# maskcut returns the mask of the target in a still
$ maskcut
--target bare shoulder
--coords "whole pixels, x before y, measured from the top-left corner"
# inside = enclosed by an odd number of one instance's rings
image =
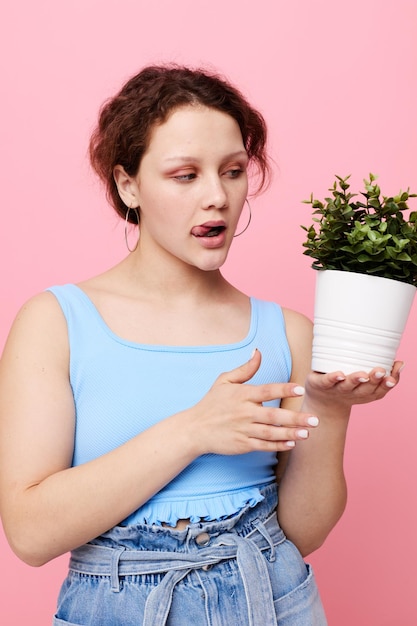
[[[287,332],[301,332],[312,333],[312,323],[310,319],[305,315],[297,311],[286,308],[282,309],[286,325]]]
[[[306,323],[311,323],[311,320],[304,314],[298,311],[284,307],[282,307],[282,310],[285,317],[286,318],[290,320],[295,320],[302,321]]]
[[[32,342],[39,338],[39,334],[45,332],[45,339],[52,338],[53,334],[55,341],[60,334],[64,339],[66,335],[66,322],[61,308],[55,296],[50,291],[45,291],[34,296],[23,305],[18,312],[11,328],[9,338],[11,340],[23,335]]]
[[[51,291],[44,291],[32,297],[22,305],[16,316],[15,324],[35,322],[43,320],[49,322],[63,320],[62,311],[56,298]]]
[[[51,292],[45,291],[34,296],[23,305],[17,314],[7,339],[1,362],[12,353],[23,351],[27,352],[38,349],[41,344],[45,350],[50,349],[63,357],[68,351],[68,343],[66,322],[60,306],[56,298]]]
[[[310,319],[302,313],[289,309],[283,309],[283,313],[285,321],[287,337],[291,352],[293,365],[292,370],[292,378],[298,382],[302,383],[310,370],[311,362],[311,356],[313,332],[313,325]]]

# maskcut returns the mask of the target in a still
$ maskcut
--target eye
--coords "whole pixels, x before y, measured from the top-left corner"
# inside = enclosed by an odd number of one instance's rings
[[[226,175],[230,178],[234,179],[239,177],[240,175],[244,173],[245,170],[244,170],[240,168],[232,168],[228,170],[227,169]]]
[[[233,162],[225,163],[224,170],[223,169],[224,174],[223,175],[231,179],[237,179],[243,175],[245,175],[247,170],[247,163],[239,160]]]
[[[196,174],[193,172],[189,172],[191,173],[177,175],[173,176],[173,179],[179,182],[189,182],[195,179],[196,178]]]

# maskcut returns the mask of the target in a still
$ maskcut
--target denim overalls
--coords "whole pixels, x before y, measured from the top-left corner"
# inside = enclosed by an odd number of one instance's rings
[[[58,611],[53,622],[54,626],[274,626],[323,626],[327,624],[312,570],[303,560],[295,546],[287,539],[278,525],[275,511],[277,503],[277,488],[274,484],[261,488],[264,500],[252,508],[247,508],[225,521],[195,523],[180,531],[154,525],[117,526],[92,542],[72,551],[68,576],[62,587],[58,602]]]

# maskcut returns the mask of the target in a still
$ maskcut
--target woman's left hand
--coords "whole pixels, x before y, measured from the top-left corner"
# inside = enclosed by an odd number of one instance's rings
[[[308,375],[306,382],[306,399],[309,405],[317,403],[321,405],[325,404],[327,408],[335,407],[349,409],[355,404],[362,404],[381,399],[393,388],[398,384],[400,372],[403,366],[402,361],[396,361],[393,366],[391,374],[387,376],[384,369],[380,367],[373,368],[369,373],[361,371],[346,375],[341,371],[324,374],[312,372]]]

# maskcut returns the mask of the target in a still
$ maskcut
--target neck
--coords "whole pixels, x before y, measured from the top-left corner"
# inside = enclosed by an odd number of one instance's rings
[[[146,295],[146,298],[162,298],[166,300],[182,300],[212,298],[215,293],[217,297],[224,297],[228,291],[235,289],[224,278],[219,269],[207,271],[182,263],[167,263],[149,262],[139,253],[134,253],[130,255],[115,268],[116,271],[120,270],[120,280],[126,283],[126,287],[139,293]]]

